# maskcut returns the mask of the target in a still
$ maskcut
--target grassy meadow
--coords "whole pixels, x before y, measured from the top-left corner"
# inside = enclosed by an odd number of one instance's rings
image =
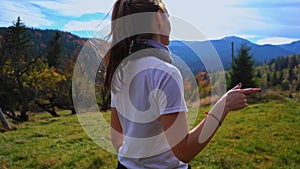
[[[222,168],[226,169],[235,168],[267,168],[278,169],[276,168],[296,169],[300,169],[300,104],[298,100],[285,98],[281,98],[276,100],[267,100],[261,103],[251,103],[248,108],[241,111],[232,112],[227,118],[210,143],[191,163],[192,168],[200,168],[207,169]],[[102,149],[92,140],[85,134],[78,120],[76,115],[72,115],[67,111],[60,111],[60,117],[55,118],[46,113],[32,114],[29,122],[15,124],[16,130],[8,131],[0,134],[0,169],[14,169],[33,168],[37,169],[54,168],[104,168],[111,169],[116,167],[117,161],[116,155],[110,153]],[[210,107],[205,107],[200,110],[198,121],[204,117],[202,112],[207,111]],[[108,120],[110,113],[104,113],[104,115]]]

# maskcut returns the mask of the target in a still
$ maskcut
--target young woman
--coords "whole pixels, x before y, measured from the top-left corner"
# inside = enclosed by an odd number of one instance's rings
[[[206,117],[193,130],[188,131],[186,115],[187,110],[184,99],[183,90],[182,77],[177,68],[172,65],[172,60],[168,48],[166,47],[169,43],[169,36],[171,29],[166,8],[161,0],[117,0],[114,5],[112,15],[112,26],[111,30],[112,44],[111,48],[106,56],[107,61],[107,65],[105,86],[111,93],[112,102],[111,117],[111,140],[118,154],[119,163],[117,168],[124,168],[135,169],[140,168],[175,169],[186,169],[191,167],[188,164],[209,142],[229,112],[233,110],[237,110],[247,107],[247,102],[245,94],[262,91],[256,88],[241,89],[242,84],[239,84],[234,88],[230,90],[215,104]],[[138,27],[146,27],[150,32],[132,34]],[[146,13],[148,17],[134,17],[133,15],[143,14]],[[125,22],[116,22],[121,18],[128,17]],[[129,36],[124,36],[127,32]]]

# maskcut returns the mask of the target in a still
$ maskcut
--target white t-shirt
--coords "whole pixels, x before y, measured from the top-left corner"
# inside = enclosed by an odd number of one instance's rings
[[[112,92],[111,99],[111,106],[117,109],[124,136],[124,144],[120,147],[118,157],[120,163],[130,169],[142,168],[173,169],[184,169],[188,168],[188,165],[178,160],[171,150],[171,149],[165,136],[159,116],[179,112],[184,113],[188,111],[184,100],[182,76],[177,68],[172,65],[152,56],[138,58],[140,59],[129,60],[124,64],[122,64],[122,71],[116,71],[116,75],[112,83],[116,89],[116,93]]]

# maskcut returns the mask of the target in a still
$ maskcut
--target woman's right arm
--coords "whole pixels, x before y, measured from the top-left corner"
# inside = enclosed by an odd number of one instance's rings
[[[192,131],[188,131],[186,115],[185,113],[176,113],[164,115],[163,114],[160,118],[162,122],[165,133],[173,152],[177,158],[183,162],[187,163],[191,161],[198,153],[204,149],[214,135],[218,128],[220,123],[218,122],[222,122],[230,111],[237,110],[247,107],[247,102],[245,94],[251,93],[260,92],[261,90],[257,88],[241,89],[241,85],[239,85],[229,91],[218,101],[210,111],[206,118],[201,121]]]
[[[112,108],[111,111],[111,141],[116,151],[118,152],[120,147],[123,145],[124,138],[123,133],[122,127],[119,120],[118,113],[116,108]]]

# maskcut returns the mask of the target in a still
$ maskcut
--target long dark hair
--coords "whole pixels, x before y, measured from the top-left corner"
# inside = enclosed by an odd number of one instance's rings
[[[117,25],[114,21],[122,17],[129,15],[138,13],[151,12],[156,12],[160,10],[163,12],[167,12],[165,6],[161,0],[117,0],[114,5],[112,13],[111,26],[111,31],[108,36],[108,38],[112,37],[111,47],[105,57],[106,61],[106,65],[105,86],[106,92],[110,92],[113,76],[117,68],[124,59],[129,56],[130,52],[130,47],[135,40],[139,38],[146,39],[152,39],[153,34],[143,34],[131,36],[124,39],[120,39],[119,34],[125,31],[131,31],[132,27],[127,24],[123,25]],[[139,25],[132,25],[137,27]]]

